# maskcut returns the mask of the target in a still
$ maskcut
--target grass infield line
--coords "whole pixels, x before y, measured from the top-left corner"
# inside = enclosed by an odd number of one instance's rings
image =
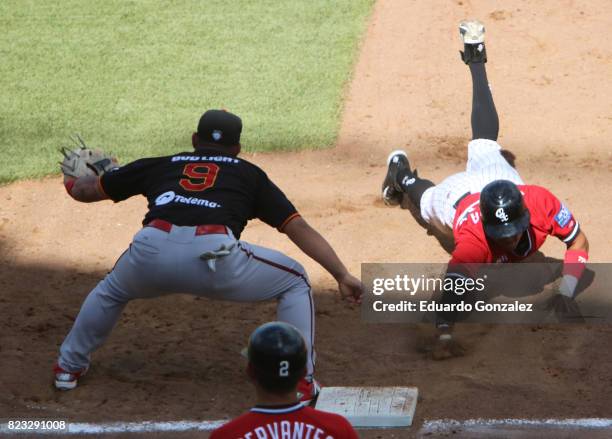
[[[8,428],[8,423],[0,424],[0,434],[5,435],[36,434],[44,435],[49,434],[66,434],[70,435],[132,433],[150,433],[200,431],[212,431],[227,422],[229,420],[195,421],[184,421],[163,422],[149,421],[138,422],[90,423],[67,422],[67,430],[13,430]],[[508,426],[546,428],[575,428],[598,429],[612,428],[612,419],[608,418],[547,419],[479,419],[457,420],[448,419],[434,420],[426,420],[419,431],[421,433],[434,433],[447,431],[452,428],[465,427],[499,427]]]

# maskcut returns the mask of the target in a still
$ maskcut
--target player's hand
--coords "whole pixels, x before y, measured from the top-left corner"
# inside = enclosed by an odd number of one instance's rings
[[[337,279],[339,291],[342,298],[343,299],[353,303],[361,304],[361,297],[364,292],[364,286],[359,279],[356,278],[348,272],[341,276]]]

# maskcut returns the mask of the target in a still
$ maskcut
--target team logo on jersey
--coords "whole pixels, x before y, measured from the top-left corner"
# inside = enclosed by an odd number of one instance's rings
[[[410,178],[407,176],[405,176],[402,181],[402,185],[406,185],[405,186],[414,184],[416,180],[415,178]]]
[[[497,209],[495,213],[495,216],[503,222],[505,223],[506,222],[509,220],[509,216],[506,213],[504,209],[504,208],[501,207]]]
[[[222,133],[223,134],[221,130],[214,130],[212,133],[212,137],[215,141],[219,141],[222,137]]]
[[[560,227],[564,227],[568,224],[572,217],[571,213],[568,208],[564,205],[562,204],[560,209],[558,213],[556,215],[554,219],[558,223]]]
[[[173,201],[175,197],[176,194],[172,191],[168,191],[158,196],[155,201],[155,205],[158,206],[164,205],[169,203]]]
[[[177,194],[173,191],[168,191],[156,197],[155,204],[156,206],[160,206],[165,205],[172,202],[181,204],[192,205],[211,208],[218,208],[223,207],[219,203],[212,201],[204,199],[193,197],[187,197]]]

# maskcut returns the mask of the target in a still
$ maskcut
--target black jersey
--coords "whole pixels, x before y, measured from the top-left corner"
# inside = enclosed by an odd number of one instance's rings
[[[296,215],[296,209],[279,188],[271,181],[263,170],[250,162],[215,149],[199,149],[194,152],[185,152],[170,156],[140,159],[105,174],[100,179],[101,188],[113,201],[117,202],[142,193],[148,200],[148,212],[144,218],[143,225],[154,219],[162,219],[179,226],[192,226],[206,224],[219,224],[228,226],[238,239],[248,220],[258,218],[273,227],[281,229],[288,219]]]

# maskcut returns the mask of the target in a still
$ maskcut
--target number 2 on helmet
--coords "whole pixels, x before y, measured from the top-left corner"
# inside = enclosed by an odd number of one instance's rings
[[[289,361],[284,360],[279,362],[279,376],[281,377],[285,377],[289,376]]]

